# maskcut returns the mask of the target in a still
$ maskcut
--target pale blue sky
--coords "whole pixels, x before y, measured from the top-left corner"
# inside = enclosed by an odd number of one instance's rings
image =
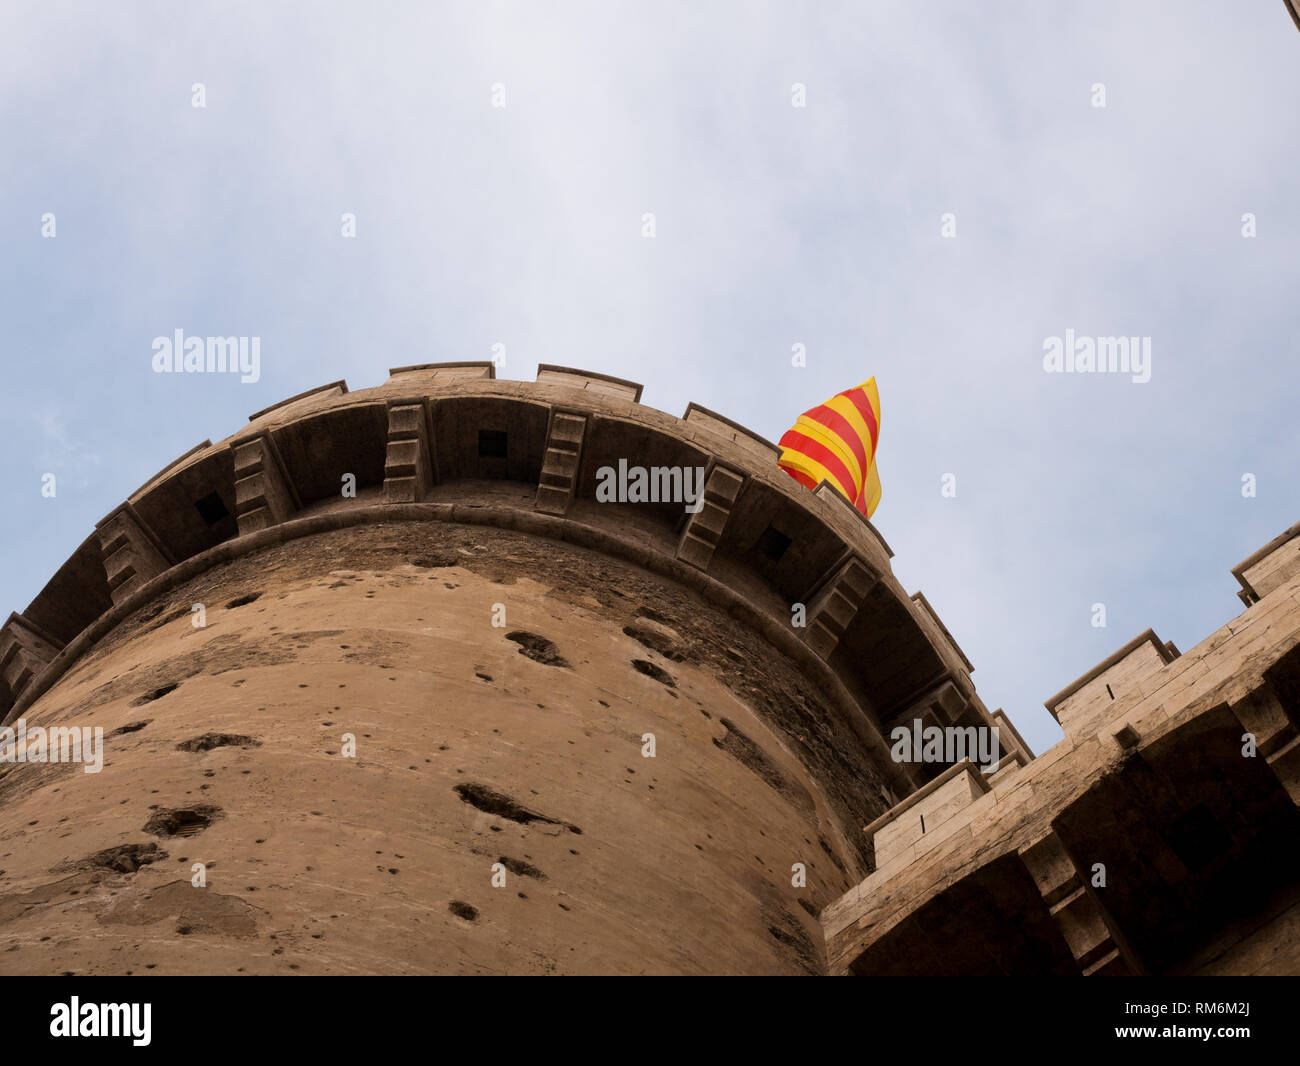
[[[99,519],[160,467],[204,438],[223,438],[269,402],[343,376],[355,389],[382,382],[390,365],[507,355],[501,376],[531,380],[539,361],[577,366],[643,381],[645,403],[679,415],[692,399],[775,439],[806,408],[874,373],[882,393],[882,503],[875,517],[906,588],[924,590],[974,664],[985,703],[1004,707],[1038,752],[1060,738],[1041,702],[1148,625],[1186,650],[1240,610],[1229,568],[1298,518],[1297,465],[1300,35],[1277,0],[1058,3],[106,4],[4,1],[0,19],[0,328],[4,346],[3,463],[11,493],[0,517],[0,610],[22,609]],[[262,337],[261,382],[151,373],[151,339],[174,331]],[[1043,339],[1065,332],[1152,337],[1152,381],[1043,373]],[[358,238],[340,237],[341,213],[357,214]],[[59,475],[57,499],[41,498],[42,473]],[[1107,604],[1108,628],[1090,626],[1092,603]],[[790,107],[793,82],[807,84],[807,108]],[[957,238],[940,237],[942,213],[957,215]],[[807,345],[807,368],[790,367],[792,344]],[[40,237],[43,213],[57,215],[57,238]],[[657,237],[639,236],[645,211],[657,215]],[[207,108],[191,107],[192,83],[205,83]],[[506,108],[490,107],[493,82],[506,85]],[[1241,237],[1243,213],[1257,216],[1258,237]],[[1258,497],[1240,495],[1245,472],[1258,476]],[[958,496],[940,496],[941,475],[952,472]]]

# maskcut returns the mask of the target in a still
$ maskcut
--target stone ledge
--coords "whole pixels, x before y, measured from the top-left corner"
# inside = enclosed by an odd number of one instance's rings
[[[1057,709],[1066,700],[1077,693],[1085,686],[1122,661],[1144,644],[1151,643],[1166,664],[1173,661],[1177,656],[1171,652],[1169,646],[1158,638],[1152,629],[1147,629],[1129,642],[1068,685],[1045,702],[1044,706],[1059,724]]]
[[[746,427],[691,401],[681,417],[688,424],[701,426],[741,446],[751,452],[775,460],[779,455],[778,447]]]
[[[389,369],[390,380],[398,375],[421,374],[427,376],[433,381],[446,380],[458,380],[495,379],[495,364],[490,361],[460,361],[409,365]]]
[[[639,403],[644,388],[641,384],[601,373],[575,369],[551,364],[540,364],[536,376],[538,382],[556,384],[567,387],[586,389],[613,394],[629,400],[633,403]]]
[[[1293,544],[1289,559],[1280,553],[1285,553],[1287,546],[1300,539],[1300,523],[1296,523],[1235,566],[1231,572],[1241,586],[1239,597],[1249,607],[1286,582],[1289,577],[1300,570],[1300,543]]]
[[[251,423],[268,414],[304,399],[337,389],[340,395],[348,393],[348,387],[345,380],[340,380],[310,389],[275,403],[249,416],[248,421]]]

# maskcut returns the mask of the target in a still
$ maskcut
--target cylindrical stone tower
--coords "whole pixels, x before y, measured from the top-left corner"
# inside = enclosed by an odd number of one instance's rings
[[[890,573],[890,550],[870,523],[827,484],[810,493],[782,473],[770,443],[695,404],[679,419],[639,405],[640,386],[602,375],[543,365],[534,384],[495,380],[491,363],[456,363],[397,368],[382,386],[353,393],[340,381],[265,409],[225,442],[202,444],[161,471],[103,520],[31,604],[0,630],[0,711],[25,743],[38,731],[102,729],[102,764],[13,759],[0,765],[0,949],[7,973],[821,973],[827,966],[819,911],[868,875],[874,860],[862,827],[945,768],[894,762],[885,737],[897,722],[993,725],[970,682],[970,664],[921,595],[908,596]]]

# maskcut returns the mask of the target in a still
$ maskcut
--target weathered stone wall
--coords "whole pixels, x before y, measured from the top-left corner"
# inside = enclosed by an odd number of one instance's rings
[[[1260,976],[1294,976],[1300,973],[1300,899],[1294,899],[1246,920],[1230,930],[1205,953],[1212,957],[1192,971],[1195,975],[1214,976],[1237,975]]]
[[[970,662],[921,596],[908,596],[889,573],[889,550],[872,526],[826,485],[810,494],[777,469],[771,444],[696,404],[679,420],[639,405],[639,385],[548,366],[535,384],[495,381],[487,363],[396,368],[383,386],[354,393],[336,382],[256,413],[230,440],[191,449],[117,506],[24,611],[0,627],[0,709],[9,725],[103,727],[107,752],[98,775],[67,765],[0,763],[0,954],[7,972],[825,972],[819,909],[872,870],[873,852],[861,829],[932,772],[892,762],[882,732],[913,708],[971,722],[991,721],[969,682]],[[680,501],[604,503],[595,496],[599,468],[619,463],[697,467],[704,472],[704,506],[689,513]],[[190,886],[193,863],[206,863],[207,888]]]
[[[850,822],[835,801],[804,747],[781,723],[780,700],[817,709],[819,697],[798,671],[752,632],[682,588],[585,550],[497,530],[411,523],[365,526],[305,538],[207,571],[122,623],[27,712],[28,722],[98,724],[108,733],[104,771],[16,764],[0,775],[0,842],[7,902],[0,930],[6,972],[396,972],[807,973],[825,968],[816,910],[848,886]],[[145,828],[158,812],[182,810],[212,821],[188,837]],[[136,872],[106,868],[96,854],[134,847]],[[190,888],[191,863],[208,864],[208,888]],[[808,888],[791,888],[791,864],[807,865]],[[511,867],[505,888],[491,887],[493,862]],[[356,759],[340,755],[343,733],[356,736]],[[191,604],[205,604],[207,627],[192,626]],[[655,735],[655,758],[642,757],[644,734]],[[505,626],[493,627],[494,605],[503,604]]]

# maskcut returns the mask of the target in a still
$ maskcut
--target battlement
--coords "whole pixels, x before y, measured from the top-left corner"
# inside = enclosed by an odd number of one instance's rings
[[[1232,573],[1242,587],[1238,594],[1244,603],[1249,607],[1280,587],[1300,572],[1300,523],[1296,523],[1233,568]]]
[[[1153,631],[1148,629],[1044,703],[1046,708],[1069,735],[1084,735],[1097,724],[1097,719],[1105,717],[1116,699],[1139,686],[1179,655],[1172,644],[1160,641]]]
[[[642,385],[599,373],[543,364],[534,383],[498,380],[491,362],[450,362],[396,367],[382,385],[354,392],[341,380],[301,392],[250,415],[248,424],[217,444],[207,440],[170,463],[111,512],[27,607],[3,627],[0,716],[11,722],[114,626],[156,596],[209,566],[269,544],[349,524],[414,520],[495,525],[594,547],[671,576],[745,617],[822,686],[875,756],[893,803],[946,767],[899,764],[890,758],[883,736],[891,724],[914,715],[985,726],[994,724],[970,683],[971,665],[922,595],[908,596],[890,572],[891,550],[870,522],[826,482],[810,493],[776,467],[777,447],[743,427],[692,402],[680,419],[640,404]],[[681,502],[609,503],[595,497],[600,471],[621,461],[647,467],[703,470],[703,505],[692,513]],[[802,604],[806,625],[795,623]]]
[[[1233,569],[1248,609],[1185,654],[1146,630],[1047,701],[1066,738],[1037,758],[1001,709],[989,713],[971,682],[972,664],[922,593],[907,594],[891,573],[892,552],[873,525],[827,482],[810,493],[779,470],[771,442],[692,402],[680,419],[640,404],[641,385],[593,372],[543,365],[534,383],[498,380],[491,362],[395,367],[382,385],[354,392],[338,380],[258,411],[229,439],[203,442],[168,464],[106,515],[26,608],[0,625],[0,717],[58,709],[59,680],[124,623],[125,639],[154,639],[140,624],[166,609],[172,591],[238,568],[241,557],[306,538],[369,537],[382,531],[354,527],[441,524],[432,539],[467,537],[467,527],[492,527],[498,536],[550,539],[536,558],[590,551],[628,565],[684,618],[713,611],[712,632],[728,631],[730,661],[774,667],[774,697],[745,729],[772,729],[764,754],[727,718],[706,717],[724,734],[706,742],[772,793],[799,839],[818,842],[839,868],[820,917],[831,973],[1084,973],[1199,972],[1197,967],[1262,965],[1242,934],[1207,926],[1205,900],[1227,898],[1242,879],[1266,894],[1286,888],[1288,845],[1300,828],[1300,526],[1295,526]],[[669,496],[621,500],[597,495],[609,469],[698,471],[699,505]],[[995,746],[896,758],[888,740],[902,732],[996,737]],[[1250,901],[1246,912],[1262,929],[1281,919]],[[1111,877],[1104,895],[1093,885],[1099,868]],[[714,662],[712,679],[735,672]],[[392,549],[370,540],[381,561]]]
[[[1184,654],[1147,629],[1046,702],[1066,738],[1035,760],[1001,711],[993,712],[1009,753],[989,775],[968,762],[950,767],[864,828],[875,847],[876,871],[822,912],[832,972],[876,975],[942,973],[1132,974],[1154,972],[1246,972],[1270,965],[1266,939],[1255,944],[1238,927],[1216,928],[1224,900],[1237,895],[1248,916],[1263,897],[1289,891],[1292,845],[1300,821],[1300,546],[1296,525],[1234,569],[1250,608]],[[1282,918],[1267,910],[1252,919],[1263,930]]]

